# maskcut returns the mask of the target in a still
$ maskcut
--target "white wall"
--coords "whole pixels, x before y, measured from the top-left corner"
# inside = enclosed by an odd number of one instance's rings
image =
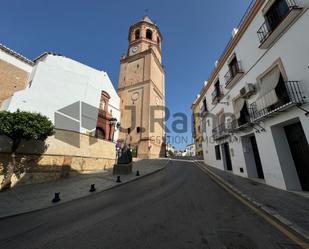
[[[30,76],[31,85],[26,89],[15,93],[11,99],[9,105],[8,110],[12,111],[16,111],[17,109],[34,112],[39,112],[49,117],[54,123],[54,113],[58,110],[79,101],[86,103],[94,107],[99,108],[101,95],[101,91],[106,91],[111,97],[109,104],[109,110],[112,110],[113,115],[119,122],[120,118],[119,105],[120,100],[106,72],[97,70],[65,57],[52,55],[47,55],[35,64],[34,73]],[[94,119],[97,120],[97,112],[92,114]],[[81,129],[80,132],[85,132],[85,129]],[[115,134],[115,139],[117,139],[118,134]]]
[[[308,101],[309,97],[309,37],[308,29],[309,21],[308,0],[296,1],[304,7],[303,12],[299,15],[297,20],[287,29],[269,49],[260,49],[257,31],[264,22],[264,18],[262,14],[262,8],[258,14],[254,19],[238,43],[234,51],[244,71],[244,75],[236,84],[233,88],[229,90],[224,87],[225,83],[224,76],[228,70],[228,66],[226,62],[217,76],[220,80],[225,95],[221,102],[229,102],[229,105],[223,104],[212,105],[211,100],[211,94],[214,88],[213,84],[208,90],[206,94],[207,103],[209,111],[213,114],[217,113],[223,108],[225,112],[234,112],[232,103],[232,99],[238,95],[241,88],[247,83],[256,83],[257,77],[270,67],[277,59],[281,59],[289,80],[301,81],[303,85],[303,89]],[[239,133],[235,136],[240,137],[250,134],[256,136],[257,143],[259,150],[266,183],[279,188],[286,189],[298,189],[299,183],[295,179],[295,169],[292,164],[284,165],[284,159],[280,157],[278,150],[284,141],[275,141],[279,131],[273,127],[284,125],[292,120],[300,120],[307,138],[309,142],[309,118],[304,116],[304,112],[294,107],[277,116],[270,118],[260,124],[267,131],[255,135],[254,131]],[[231,142],[230,147],[234,153],[232,157],[233,172],[243,176],[247,176],[246,159],[248,164],[251,159],[244,155],[243,148],[243,144],[238,142]],[[223,162],[215,160],[215,152],[214,147],[217,143],[204,141],[203,144],[204,157],[205,163],[221,169],[223,169]],[[208,126],[206,125],[208,141],[212,134],[212,125]],[[258,93],[248,100],[249,104],[253,102],[258,98]],[[244,167],[244,173],[239,172],[240,167]],[[306,104],[302,107],[309,109],[309,105]],[[250,175],[255,172],[249,172]]]
[[[195,144],[189,144],[191,145],[187,145],[186,148],[186,156],[195,156],[196,154],[196,148]]]

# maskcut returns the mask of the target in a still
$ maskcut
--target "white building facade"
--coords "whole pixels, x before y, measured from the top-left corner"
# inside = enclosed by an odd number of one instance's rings
[[[120,121],[120,112],[119,107],[120,99],[106,72],[100,71],[63,56],[51,53],[45,53],[32,61],[5,47],[0,44],[0,109],[14,112],[18,110],[39,113],[49,118],[55,126],[55,135],[48,137],[45,141],[23,140],[16,153],[16,159],[20,166],[20,172],[13,175],[11,186],[25,184],[39,183],[57,179],[76,173],[80,174],[105,170],[114,166],[116,157],[116,142],[118,138],[118,125]],[[10,154],[11,150],[10,139],[5,136],[0,136],[0,184],[5,177],[5,167],[11,160]]]
[[[192,157],[196,156],[196,145],[194,144],[190,144],[186,146],[186,156],[190,156]]]
[[[56,129],[70,130],[82,133],[95,133],[98,124],[103,130],[98,134],[104,136],[106,132],[105,128],[106,124],[103,122],[100,126],[98,120],[100,117],[100,110],[105,111],[104,118],[109,117],[109,120],[120,121],[120,116],[119,105],[120,99],[109,78],[106,72],[100,71],[63,56],[49,53],[45,53],[33,61],[34,65],[30,75],[27,88],[21,91],[15,92],[13,96],[3,102],[1,106],[1,110],[6,110],[14,112],[18,109],[25,111],[38,112],[48,117],[55,125]],[[113,135],[112,140],[117,140],[118,136],[117,128]]]
[[[309,37],[308,33],[309,19],[309,0],[256,0],[250,7],[238,29],[234,29],[233,37],[217,64],[207,84],[202,90],[199,102],[203,105],[202,110],[203,153],[205,163],[214,167],[232,172],[243,177],[260,178],[267,184],[284,190],[309,191],[309,118],[308,114],[309,80]]]

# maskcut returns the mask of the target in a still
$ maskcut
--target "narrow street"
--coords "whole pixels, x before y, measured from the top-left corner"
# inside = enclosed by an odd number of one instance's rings
[[[137,249],[156,248],[170,249],[174,248],[235,249],[274,249],[292,249],[299,248],[281,233],[261,218],[214,182],[190,161],[180,161],[172,160],[164,170],[136,181],[92,196],[56,206],[52,208],[0,220],[0,248],[25,248],[29,249],[38,248],[63,248],[67,249],[88,248],[127,248]]]

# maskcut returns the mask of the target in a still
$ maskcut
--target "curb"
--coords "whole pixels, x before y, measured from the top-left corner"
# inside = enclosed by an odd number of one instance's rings
[[[208,172],[211,175],[227,187],[231,189],[232,191],[252,204],[252,205],[261,210],[279,222],[286,226],[290,229],[295,233],[301,236],[307,240],[309,241],[309,232],[308,232],[300,227],[289,220],[285,218],[278,213],[272,210],[266,206],[258,202],[251,197],[241,191],[232,185],[209,169],[207,168],[210,166],[206,166],[203,162],[202,166],[199,161],[194,161],[197,166],[197,167],[202,168]]]
[[[150,176],[161,171],[165,169],[170,160],[168,160],[163,166],[151,172],[141,175],[130,180],[124,181],[113,186],[97,191],[91,194],[88,194],[84,196],[78,197],[77,198],[62,202],[53,204],[45,207],[35,209],[23,212],[19,212],[14,214],[4,216],[0,216],[0,221],[6,219],[14,217],[39,211],[51,208],[54,208],[62,205],[65,204],[81,199],[96,195],[105,191],[107,191],[125,185],[129,183],[134,182],[145,177]]]

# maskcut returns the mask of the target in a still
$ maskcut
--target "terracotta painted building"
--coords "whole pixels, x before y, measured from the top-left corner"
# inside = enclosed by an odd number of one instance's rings
[[[196,99],[193,103],[191,107],[192,113],[192,136],[194,140],[196,153],[197,156],[203,156],[202,141],[202,134],[201,130],[202,122],[203,106],[200,106],[204,104],[200,102],[199,95],[198,95]]]
[[[30,74],[32,70],[34,62],[28,59],[16,52],[1,44],[0,45],[0,107],[4,100],[12,96],[15,92],[26,88]]]

